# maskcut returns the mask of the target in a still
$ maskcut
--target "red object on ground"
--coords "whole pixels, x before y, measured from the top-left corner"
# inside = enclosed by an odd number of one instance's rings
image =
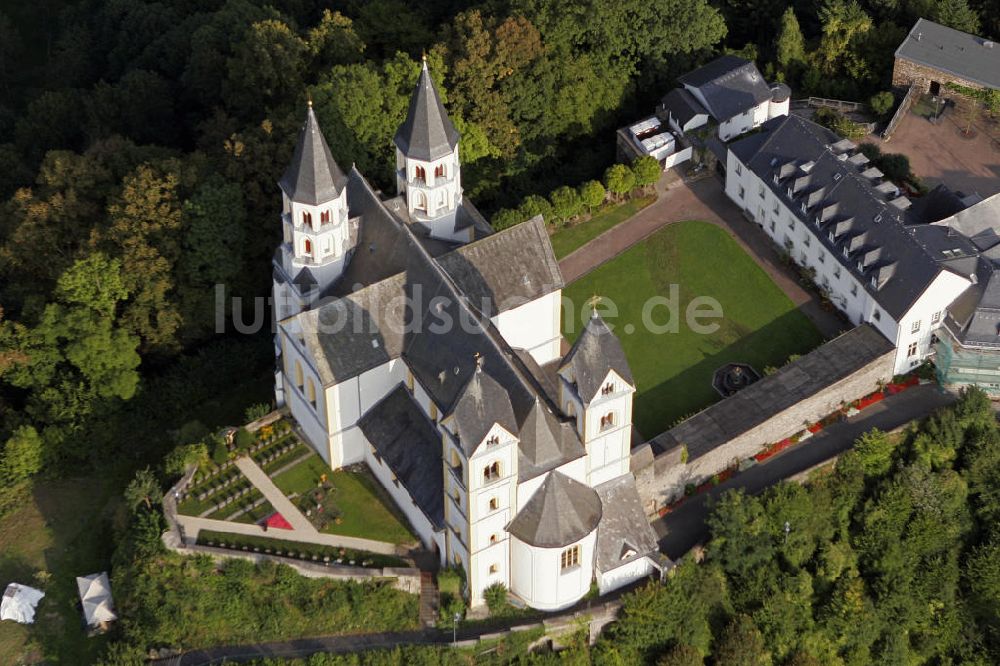
[[[818,422],[808,427],[808,431],[815,434],[823,429],[822,423]]]
[[[857,409],[862,410],[869,406],[881,401],[886,396],[880,391],[878,391],[860,399],[857,404]]]
[[[919,384],[919,377],[915,376],[911,376],[898,383],[891,383],[887,386],[887,390],[890,395],[894,395]]]
[[[265,529],[271,528],[275,528],[288,530],[292,530],[293,528],[283,516],[278,511],[265,518],[264,525]]]

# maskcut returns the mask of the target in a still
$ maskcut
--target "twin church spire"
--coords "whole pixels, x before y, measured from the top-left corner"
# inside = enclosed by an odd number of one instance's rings
[[[395,135],[397,192],[404,196],[410,221],[426,226],[432,237],[461,242],[469,240],[469,230],[456,223],[462,200],[458,147],[460,136],[450,119],[430,75],[425,57],[417,83],[411,98],[406,119]],[[279,183],[286,198],[286,211],[297,204],[317,206],[341,199],[348,180],[334,159],[321,130],[310,102],[305,122],[300,132],[292,160]],[[346,216],[346,199],[344,215],[336,216],[333,211],[324,215],[324,220]]]

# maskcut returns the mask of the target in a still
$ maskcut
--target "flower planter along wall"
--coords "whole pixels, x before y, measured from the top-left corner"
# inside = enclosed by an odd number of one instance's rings
[[[757,464],[810,437],[844,417],[847,408],[853,404],[867,407],[884,398],[886,392],[892,394],[919,383],[913,377],[893,378],[895,347],[869,326],[863,325],[845,333],[744,390],[733,402],[729,399],[716,403],[632,451],[632,471],[647,514],[654,515],[685,494],[686,487],[695,492],[714,476],[731,467]],[[874,396],[870,391],[890,379],[896,380]],[[811,379],[797,389],[803,373],[812,374]],[[757,390],[764,398],[742,394]],[[858,364],[852,369],[850,365],[852,359]],[[865,354],[855,353],[861,347]],[[769,404],[774,411],[764,409]]]

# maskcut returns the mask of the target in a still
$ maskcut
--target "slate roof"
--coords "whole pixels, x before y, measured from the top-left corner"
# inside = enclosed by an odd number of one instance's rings
[[[997,230],[1000,226],[1000,192],[981,201],[976,204],[937,221],[932,224],[953,229],[970,239],[980,250],[986,250],[1000,243],[1000,235]]]
[[[798,359],[781,367],[776,373],[764,377],[730,397],[712,405],[676,426],[652,439],[650,443],[656,455],[683,445],[687,447],[689,464],[720,446],[764,423],[768,419],[827,388],[872,362],[895,351],[895,345],[869,324],[862,324]]]
[[[419,508],[435,528],[441,529],[444,525],[444,506],[442,448],[439,434],[401,383],[380,401],[371,407],[359,421],[359,426],[370,444],[375,447],[377,457],[385,462]]]
[[[518,472],[519,482],[524,482],[556,468],[572,460],[585,456],[586,451],[573,424],[559,421],[541,399],[537,399],[521,426],[520,433]]]
[[[898,321],[943,269],[921,242],[905,209],[909,204],[893,184],[883,180],[881,172],[871,167],[853,143],[806,119],[791,115],[773,119],[764,124],[761,132],[730,144],[729,149],[771,189],[844,267],[851,271],[885,311]]]
[[[451,154],[458,144],[459,134],[450,120],[430,76],[425,59],[418,82],[410,102],[406,119],[395,135],[394,141],[397,147],[407,156],[418,160],[431,161]]]
[[[706,106],[715,120],[720,123],[772,99],[772,92],[753,62],[731,55],[724,55],[697,69],[677,78],[682,85],[698,90],[704,98]]]
[[[600,498],[593,489],[558,472],[551,472],[507,527],[509,533],[526,544],[541,548],[562,548],[578,541],[595,530],[602,518],[602,506]]]
[[[670,112],[670,113],[682,128],[685,124],[698,115],[709,115],[709,113],[693,96],[690,92],[682,88],[675,88],[669,92],[661,99],[661,105]]]
[[[658,551],[657,537],[643,510],[634,477],[629,473],[594,487],[602,503],[603,513],[598,529],[596,549],[596,566],[599,571],[606,572]]]
[[[464,245],[439,258],[439,263],[472,301],[475,307],[489,317],[529,302],[563,287],[564,282],[540,215],[523,223],[496,233],[481,240]]]
[[[288,197],[294,201],[312,205],[317,205],[339,197],[347,182],[346,177],[335,161],[319,125],[310,102],[305,121],[300,131],[291,162],[278,184]]]
[[[498,424],[512,434],[517,435],[518,429],[508,393],[489,375],[478,368],[468,380],[449,415],[454,419],[455,427],[467,457],[471,455],[487,435],[494,424]]]
[[[586,403],[596,395],[609,370],[613,370],[626,381],[634,386],[634,380],[624,352],[618,339],[595,310],[585,327],[565,357],[561,367],[572,366],[574,372],[579,395]]]
[[[987,39],[956,30],[921,18],[916,23],[895,52],[895,56],[995,89],[1000,89],[1000,47]]]

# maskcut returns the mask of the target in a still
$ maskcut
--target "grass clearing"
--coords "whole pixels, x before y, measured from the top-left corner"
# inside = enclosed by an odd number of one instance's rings
[[[559,260],[578,249],[601,234],[619,224],[656,200],[654,196],[643,196],[602,210],[596,213],[588,220],[555,232],[551,237],[551,242],[556,256]]]
[[[322,531],[326,533],[365,538],[394,543],[409,543],[417,541],[406,520],[368,470],[362,466],[332,471],[318,455],[313,455],[273,478],[275,485],[287,495],[296,494],[301,495],[316,488],[322,475],[326,474],[328,483],[333,484],[332,499],[340,518],[340,525],[332,520]]]
[[[766,365],[781,366],[790,355],[808,352],[824,341],[818,330],[728,233],[713,224],[691,221],[672,224],[563,289],[565,294],[573,303],[577,319],[563,318],[564,335],[572,341],[580,334],[580,316],[590,316],[585,302],[595,293],[603,297],[602,308],[617,307],[617,316],[605,317],[621,340],[637,384],[633,422],[647,439],[659,434],[683,416],[696,412],[721,398],[711,386],[713,372],[732,360],[749,363],[760,373]],[[642,322],[642,309],[650,297],[671,295],[671,285],[677,285],[679,323],[677,333],[654,334]],[[717,321],[719,327],[713,334],[696,334],[685,322],[685,311],[693,297],[708,296],[719,300],[724,316],[718,320],[701,320],[705,325]],[[652,310],[652,321],[661,325],[670,319],[665,306]]]

